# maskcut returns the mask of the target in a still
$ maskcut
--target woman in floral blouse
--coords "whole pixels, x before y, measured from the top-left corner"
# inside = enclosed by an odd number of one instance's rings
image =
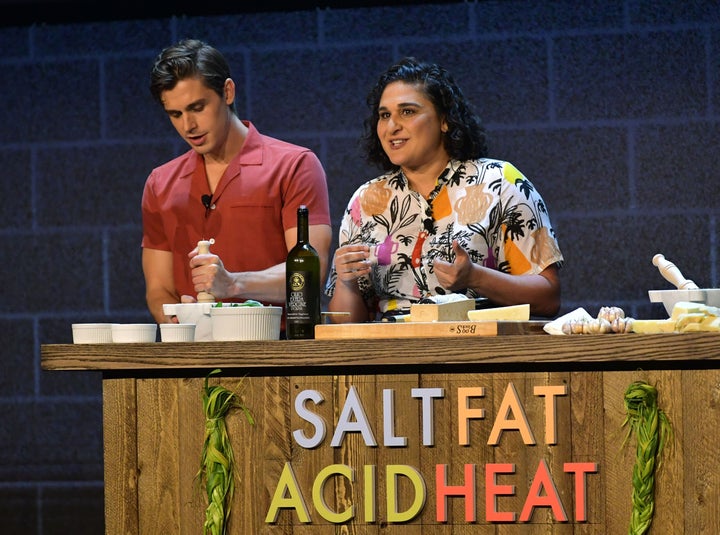
[[[558,312],[560,305],[559,267],[563,261],[544,201],[529,180],[509,162],[486,158],[485,131],[448,72],[439,66],[407,58],[385,72],[367,97],[371,115],[365,122],[364,146],[367,159],[387,172],[361,186],[350,199],[340,229],[340,245],[336,252],[326,290],[330,297],[329,310],[349,312],[354,323],[409,311],[410,304],[431,296],[461,292],[469,297],[485,297],[498,306],[529,303],[532,315],[550,317]]]

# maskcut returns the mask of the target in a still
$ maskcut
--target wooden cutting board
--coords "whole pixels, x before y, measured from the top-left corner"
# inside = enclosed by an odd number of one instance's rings
[[[439,321],[437,322],[412,322],[392,323],[388,322],[368,323],[322,324],[315,326],[315,339],[342,339],[432,337],[494,336],[516,334],[546,334],[542,328],[546,322],[542,321]]]

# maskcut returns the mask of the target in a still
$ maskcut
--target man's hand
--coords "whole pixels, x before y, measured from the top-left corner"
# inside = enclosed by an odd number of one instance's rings
[[[212,294],[217,300],[234,296],[232,290],[234,284],[234,279],[231,275],[225,268],[219,256],[210,253],[206,254],[198,254],[197,248],[189,253],[192,281],[196,292],[206,292]]]

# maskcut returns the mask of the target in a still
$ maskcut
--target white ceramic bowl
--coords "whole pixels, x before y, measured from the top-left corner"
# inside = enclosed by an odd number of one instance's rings
[[[161,342],[194,342],[196,325],[193,323],[164,323],[160,325]]]
[[[78,344],[108,343],[112,343],[111,323],[80,323],[78,324],[72,324],[73,343]]]
[[[169,316],[176,316],[180,324],[188,323],[195,324],[195,341],[208,341],[212,340],[212,327],[210,315],[210,310],[215,303],[171,303],[169,304],[163,304],[163,313]]]
[[[668,315],[671,316],[674,306],[677,302],[682,301],[701,303],[712,306],[720,306],[720,288],[714,288],[710,289],[683,289],[661,290],[650,290],[649,293],[650,302],[662,302]]]
[[[157,325],[153,323],[151,324],[112,324],[112,341],[115,343],[150,343],[156,341],[157,331]]]
[[[212,323],[212,335],[214,341],[260,340],[278,340],[280,335],[282,307],[276,306],[230,306],[226,305],[222,307],[211,307],[210,312]]]

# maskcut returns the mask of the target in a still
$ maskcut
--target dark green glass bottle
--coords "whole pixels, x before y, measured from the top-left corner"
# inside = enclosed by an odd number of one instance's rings
[[[286,262],[286,335],[288,339],[314,339],[314,327],[320,322],[321,303],[320,298],[320,264],[318,252],[309,244],[309,233],[308,210],[306,206],[302,205],[297,210],[297,243],[288,254]]]

